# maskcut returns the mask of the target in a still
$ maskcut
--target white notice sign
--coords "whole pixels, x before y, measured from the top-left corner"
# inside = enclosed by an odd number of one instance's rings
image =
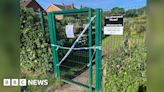
[[[104,29],[104,34],[107,35],[123,35],[123,27],[122,26],[118,27],[113,27],[105,26]]]
[[[73,25],[66,25],[66,34],[67,38],[75,38],[73,30]]]

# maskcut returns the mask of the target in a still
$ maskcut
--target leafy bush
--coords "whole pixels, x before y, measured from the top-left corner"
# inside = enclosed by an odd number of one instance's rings
[[[146,73],[145,75],[146,69],[146,65],[145,63],[147,54],[146,53],[145,48],[138,44],[133,43],[133,45],[123,46],[118,49],[114,54],[110,56],[108,63],[107,61],[108,66],[106,79],[105,88],[106,92],[146,92],[144,86],[145,88],[146,77]],[[138,91],[142,89],[140,88],[143,87],[142,90],[144,91]]]
[[[37,13],[32,12],[27,9],[23,8],[22,10],[21,8],[21,17],[20,22],[21,20],[20,41],[20,60],[21,74],[21,78],[32,79],[39,79],[39,80],[43,79],[47,79],[49,80],[49,84],[53,84],[56,79],[53,74],[52,58],[51,53],[51,49],[49,45],[49,39],[48,32],[45,32],[45,33],[41,31],[39,14]],[[23,87],[21,88],[22,92],[33,92],[35,89],[35,92],[41,92],[46,89],[46,86],[42,87],[43,86],[26,86],[28,87]]]

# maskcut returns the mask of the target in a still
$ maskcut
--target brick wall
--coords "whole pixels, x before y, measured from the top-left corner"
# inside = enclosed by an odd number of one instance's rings
[[[50,5],[47,9],[46,12],[58,11],[62,11],[62,10],[54,5]],[[58,20],[59,20],[63,19],[63,15],[57,15],[54,17]]]

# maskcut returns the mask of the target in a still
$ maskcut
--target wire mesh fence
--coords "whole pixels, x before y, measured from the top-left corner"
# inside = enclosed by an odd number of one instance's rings
[[[127,86],[128,88],[130,84],[132,84],[138,87],[140,85],[144,85],[146,80],[145,70],[146,68],[146,45],[145,47],[146,39],[146,22],[145,15],[143,19],[143,17],[134,17],[132,18],[124,17],[124,31],[123,35],[113,35],[103,36],[103,40],[102,44],[103,48],[102,53],[103,51],[103,79],[104,91],[107,92],[112,92],[115,90],[122,92]],[[137,84],[132,83],[132,81],[136,81]],[[123,81],[127,81],[125,85]],[[128,79],[126,78],[130,78],[133,77],[132,79]],[[144,90],[144,86],[143,86],[143,90]],[[114,88],[117,87],[116,89]],[[127,89],[130,90],[132,89]],[[117,81],[117,85],[116,83]]]

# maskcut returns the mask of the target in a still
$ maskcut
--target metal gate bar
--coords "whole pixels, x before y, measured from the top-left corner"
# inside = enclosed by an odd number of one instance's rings
[[[96,65],[96,85],[95,89],[97,89],[94,91],[99,92],[100,92],[101,88],[101,76],[102,78],[101,71],[101,63],[102,53],[101,55],[102,49],[96,49],[96,63],[95,61]],[[95,44],[96,42],[96,46],[102,46],[102,40],[101,42],[102,38],[102,36],[101,38],[102,34],[102,22],[101,24],[102,20],[101,16],[102,18],[101,12],[102,14],[102,10],[101,9],[97,9],[96,12],[96,38],[95,42],[96,40]]]
[[[87,85],[79,82],[67,80],[66,79],[62,79],[60,80],[66,83],[71,84],[77,86],[75,85],[81,86],[85,88],[90,88],[90,85]],[[96,88],[93,86],[91,86],[92,90],[94,90]]]

